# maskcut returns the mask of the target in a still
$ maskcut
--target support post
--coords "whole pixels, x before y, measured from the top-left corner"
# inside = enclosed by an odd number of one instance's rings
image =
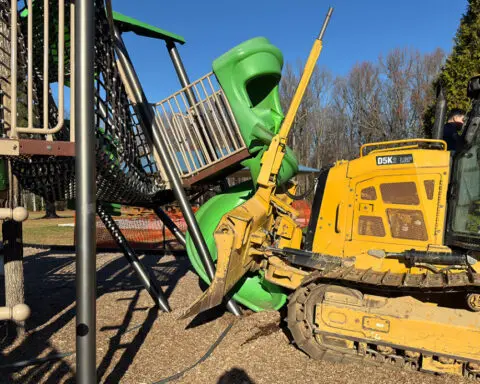
[[[120,32],[118,28],[115,28],[115,36],[116,50],[119,61],[126,78],[129,87],[134,94],[132,95],[135,99],[134,107],[141,123],[145,127],[151,127],[150,131],[154,146],[159,156],[168,178],[171,184],[175,197],[179,203],[182,212],[190,232],[192,239],[205,267],[210,280],[213,280],[215,273],[215,267],[208,249],[186,194],[181,180],[175,168],[166,143],[164,138],[161,134],[151,106],[148,102],[136,73],[129,57]],[[227,307],[231,312],[237,316],[241,316],[241,310],[231,298],[227,303]]]
[[[9,209],[12,213],[12,217],[4,221],[2,225],[3,247],[3,254],[5,285],[5,302],[7,307],[13,307],[19,304],[23,304],[25,299],[23,260],[23,227],[22,223],[25,217],[21,220],[14,220],[13,211],[21,205],[21,195],[20,186],[18,180],[12,171],[11,161],[9,159],[8,164],[9,190],[8,193],[8,203]],[[17,337],[22,337],[25,332],[24,321],[18,321],[15,325],[15,329]]]
[[[156,214],[163,223],[170,231],[175,237],[180,244],[185,247],[186,245],[186,240],[184,235],[177,226],[165,212],[162,208],[158,207],[154,207],[153,209]]]
[[[186,71],[179,53],[174,42],[172,41],[167,41],[166,45],[173,65],[177,74],[177,76],[182,87],[185,88],[190,84],[190,80]],[[197,103],[197,100],[195,95],[191,89],[187,88],[186,93],[188,102],[191,107]]]
[[[18,222],[13,220],[4,220],[2,226],[4,266],[5,288],[5,303],[7,307],[12,307],[24,303],[24,284],[23,261],[22,226],[22,222]],[[17,322],[16,327],[17,336],[21,336],[24,332],[24,325]]]
[[[77,0],[76,4],[75,27],[75,56],[76,60],[75,83],[75,118],[76,138],[75,142],[76,158],[75,170],[76,184],[76,224],[75,228],[77,241],[76,252],[76,286],[77,290],[76,335],[76,382],[80,384],[89,384],[97,382],[96,373],[96,222],[95,218],[96,192],[95,136],[94,113],[94,55],[95,33],[95,0]]]
[[[120,248],[127,260],[135,271],[139,279],[151,297],[155,304],[158,307],[165,312],[170,312],[171,310],[167,300],[161,291],[157,286],[154,278],[150,275],[137,256],[135,252],[131,247],[121,231],[117,224],[105,210],[101,204],[97,204],[97,211],[98,215],[116,243]]]
[[[447,102],[445,96],[444,90],[442,84],[438,84],[436,92],[437,92],[437,99],[435,111],[435,119],[432,131],[432,139],[437,139],[441,140],[443,137],[444,126],[446,113],[447,109]]]

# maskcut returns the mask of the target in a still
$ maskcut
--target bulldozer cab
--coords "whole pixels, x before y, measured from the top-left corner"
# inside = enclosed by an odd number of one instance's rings
[[[447,234],[447,245],[460,247],[470,250],[480,250],[480,134],[479,130],[480,118],[480,76],[476,76],[470,80],[468,87],[468,95],[472,100],[472,107],[467,116],[464,128],[463,136],[465,144],[463,150],[453,156],[452,177],[450,187]]]

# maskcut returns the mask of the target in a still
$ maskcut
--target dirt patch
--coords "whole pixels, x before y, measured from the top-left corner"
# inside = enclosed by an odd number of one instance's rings
[[[258,339],[258,338],[268,336],[276,332],[280,332],[279,323],[275,322],[276,323],[271,323],[259,326],[257,331],[254,334],[254,335],[249,338],[244,342],[240,345],[242,346],[251,342]]]
[[[231,330],[207,359],[183,375],[175,383],[330,383],[423,383],[428,384],[465,383],[461,377],[440,377],[390,368],[356,364],[344,365],[312,360],[292,345],[278,312],[246,313],[240,320],[218,308],[194,319],[177,320],[185,309],[201,292],[198,278],[189,268],[188,260],[183,254],[169,255],[148,255],[141,259],[153,271],[173,310],[167,314],[155,311],[149,296],[139,284],[133,272],[120,254],[97,254],[97,359],[98,375],[100,383],[156,383],[193,365],[205,354],[223,331],[234,321]],[[57,353],[75,351],[75,260],[73,252],[55,252],[30,248],[25,250],[26,298],[34,313],[27,324],[28,332],[25,339],[1,346],[0,364]],[[25,368],[18,372],[0,371],[0,383],[73,383],[75,374],[75,355],[59,360]],[[0,341],[2,341],[2,329],[0,325]]]

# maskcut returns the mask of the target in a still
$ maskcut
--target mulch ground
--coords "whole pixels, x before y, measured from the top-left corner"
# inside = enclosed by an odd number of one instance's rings
[[[386,383],[465,383],[461,377],[440,377],[386,367],[376,367],[366,364],[338,364],[311,360],[292,345],[279,312],[246,313],[240,320],[219,308],[194,319],[177,320],[181,313],[201,292],[198,278],[189,268],[188,258],[181,252],[175,252],[165,255],[146,255],[141,259],[155,275],[173,310],[167,314],[155,310],[148,295],[139,284],[128,264],[120,254],[104,253],[97,254],[97,362],[99,383],[155,383],[192,365],[204,354],[230,323],[235,322],[229,333],[208,358],[173,382],[178,383]],[[21,340],[12,340],[5,336],[5,326],[0,324],[0,365],[50,354],[72,352],[75,348],[75,260],[73,252],[44,249],[26,248],[25,254],[26,300],[32,309],[32,315],[27,324],[27,335]],[[75,354],[60,360],[24,368],[19,371],[0,370],[0,383],[54,383],[75,382]]]

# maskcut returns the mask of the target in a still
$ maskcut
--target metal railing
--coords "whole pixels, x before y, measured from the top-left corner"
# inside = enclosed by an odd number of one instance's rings
[[[230,106],[222,90],[219,86],[213,73],[209,73],[164,100],[154,104],[156,115],[162,133],[166,139],[168,147],[173,159],[178,173],[184,178],[188,177],[221,161],[245,149],[246,147]]]
[[[47,140],[53,140],[52,135],[59,132],[64,126],[65,122],[64,107],[65,97],[64,92],[65,76],[65,1],[61,0],[57,2],[49,0],[43,0],[43,7],[33,7],[33,0],[28,0],[26,9],[27,15],[27,64],[27,106],[28,114],[26,127],[17,126],[18,75],[19,64],[18,49],[19,35],[18,26],[18,2],[13,0],[11,4],[10,34],[11,54],[10,70],[11,74],[11,87],[10,91],[11,107],[9,138],[17,138],[19,133],[38,134],[47,135]],[[52,80],[50,76],[50,61],[57,62],[58,106],[58,112],[56,124],[51,125],[49,110],[50,92],[50,84]],[[40,127],[34,127],[34,78],[37,74],[41,76],[43,83],[42,90],[36,90],[43,102],[41,107],[43,120]],[[40,75],[33,70],[39,71],[34,66],[34,60],[39,61],[33,54],[37,52],[36,45],[43,43],[43,67]],[[70,44],[70,78],[74,79],[74,39],[71,35]],[[57,34],[56,57],[52,57],[55,51],[51,45],[51,23],[56,23],[58,27],[53,29]],[[70,6],[70,32],[74,31],[74,2]],[[70,140],[74,142],[74,129],[71,125]],[[58,15],[51,15],[51,8],[58,9]],[[74,94],[73,81],[71,81],[71,93]],[[34,14],[38,11],[42,12],[40,16]]]
[[[361,146],[360,151],[360,157],[362,157],[372,153],[384,152],[396,150],[397,151],[402,150],[424,148],[428,148],[446,151],[447,149],[446,143],[442,140],[434,139],[418,139],[414,138],[412,139],[405,139],[388,141],[368,143]]]

